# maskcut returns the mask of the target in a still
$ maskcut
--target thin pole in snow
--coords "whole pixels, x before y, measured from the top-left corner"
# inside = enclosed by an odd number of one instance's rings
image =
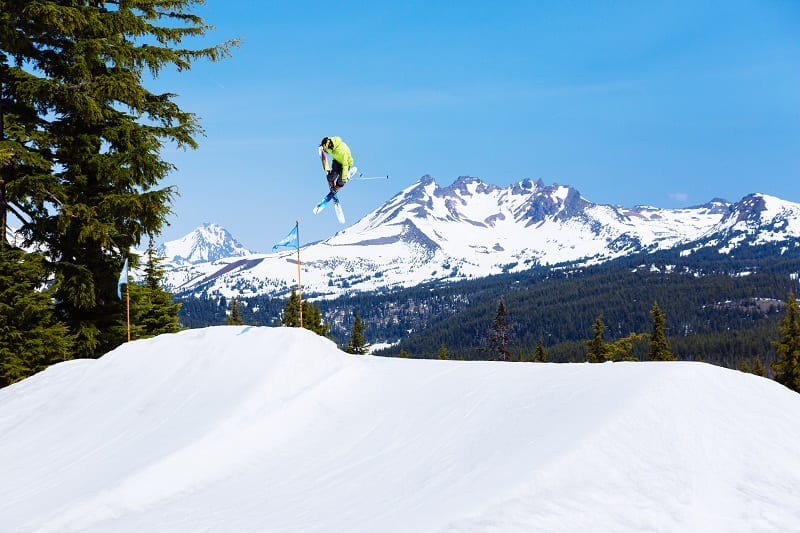
[[[130,300],[129,283],[126,282],[125,287],[126,285],[126,310],[127,332],[127,341],[130,342],[131,338],[131,333],[130,310]]]
[[[296,220],[297,248],[297,265],[298,273],[297,271],[298,289],[299,314],[300,320],[300,327],[303,328],[303,318],[302,295],[301,272],[300,245],[299,228],[299,222],[300,221]]]

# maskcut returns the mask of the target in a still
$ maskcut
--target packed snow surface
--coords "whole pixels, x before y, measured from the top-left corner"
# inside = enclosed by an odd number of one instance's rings
[[[60,364],[0,392],[0,531],[15,532],[545,532],[787,532],[800,530],[800,396],[768,379],[698,363],[542,364],[391,359],[343,354],[332,342],[304,330],[222,326],[129,342],[98,360],[76,360]]]

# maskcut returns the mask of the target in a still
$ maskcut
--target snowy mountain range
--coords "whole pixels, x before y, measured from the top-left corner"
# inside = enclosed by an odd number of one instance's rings
[[[448,187],[440,187],[431,176],[424,177],[351,226],[328,239],[301,247],[303,291],[311,296],[332,298],[349,292],[370,291],[412,286],[431,281],[453,281],[526,270],[538,265],[597,264],[627,255],[679,248],[685,255],[709,247],[724,255],[739,247],[778,243],[785,249],[800,247],[800,205],[756,192],[734,203],[718,199],[696,207],[673,209],[639,206],[631,208],[591,203],[572,187],[524,180],[504,189],[472,177],[461,177]],[[177,293],[235,296],[284,295],[296,282],[296,254],[292,249],[270,254],[251,253],[218,226],[208,224],[179,240],[164,245],[170,266],[166,281],[167,289]]]

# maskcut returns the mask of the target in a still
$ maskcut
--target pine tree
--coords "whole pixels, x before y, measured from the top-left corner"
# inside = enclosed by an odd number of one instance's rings
[[[144,266],[144,279],[141,285],[131,285],[132,311],[132,323],[138,332],[136,338],[142,338],[155,336],[165,333],[173,333],[180,330],[179,319],[180,303],[173,301],[171,294],[163,289],[162,285],[165,274],[165,269],[163,265],[164,258],[158,256],[151,236],[146,254],[146,262]]]
[[[760,358],[755,356],[753,363],[751,371],[754,375],[761,376],[763,377],[765,374],[765,370]]]
[[[318,307],[307,301],[302,301],[303,317],[303,328],[314,332],[321,336],[327,336],[330,326],[324,322],[321,311]],[[293,288],[283,312],[281,319],[281,325],[291,327],[300,327],[300,297]]]
[[[367,353],[369,346],[364,336],[364,331],[366,330],[366,326],[363,321],[359,312],[357,310],[350,338],[345,349],[346,353],[362,355]]]
[[[449,356],[447,348],[445,344],[441,344],[438,354],[438,359],[443,360],[448,360]]]
[[[534,362],[547,362],[547,356],[544,345],[543,338],[540,336],[537,341],[534,357]]]
[[[238,299],[234,297],[230,301],[230,313],[226,321],[228,325],[243,325],[244,323],[241,314],[240,309],[240,305]]]
[[[494,354],[497,360],[506,361],[510,360],[510,352],[508,347],[511,343],[509,320],[504,301],[500,299],[497,309],[495,318],[492,323],[490,336],[488,342],[488,347],[484,350]]]
[[[166,67],[187,70],[199,59],[217,60],[228,55],[235,41],[200,49],[183,48],[184,41],[202,36],[211,28],[192,11],[202,0],[132,0],[124,2],[101,0],[50,1],[0,0],[0,115],[2,148],[13,153],[12,161],[0,169],[8,203],[24,218],[23,231],[29,244],[45,249],[56,281],[54,297],[58,312],[75,340],[76,357],[97,357],[115,346],[123,306],[116,296],[116,283],[124,255],[146,235],[157,233],[166,221],[175,192],[172,187],[159,187],[159,183],[175,166],[160,157],[164,145],[195,149],[195,138],[201,131],[197,117],[177,106],[174,93],[153,93],[144,86],[146,78],[158,76]]]
[[[281,325],[291,327],[300,327],[300,298],[295,290],[293,288],[283,312],[281,319]]]
[[[607,347],[603,337],[604,332],[606,328],[602,318],[602,313],[596,317],[596,318],[593,324],[593,331],[594,335],[592,339],[586,342],[588,351],[587,358],[588,362],[593,363],[598,363],[607,361]]]
[[[320,309],[308,301],[303,301],[303,327],[323,337],[327,336],[330,326],[324,322]]]
[[[652,361],[672,361],[677,360],[673,355],[665,334],[665,316],[657,304],[658,303],[654,303],[651,309],[651,315],[653,319],[653,331],[650,340],[650,346],[649,359]]]
[[[54,287],[46,287],[47,276],[44,258],[41,254],[25,252],[0,246],[0,387],[26,378],[46,368],[52,364],[72,358],[72,340],[65,325],[57,319],[52,302]]]
[[[782,318],[778,327],[781,337],[774,345],[776,350],[776,359],[772,364],[775,380],[792,390],[800,393],[800,308],[793,292],[790,292],[785,310],[785,314]]]
[[[632,333],[627,336],[606,344],[606,356],[607,360],[618,362],[621,361],[639,361],[632,353],[634,344],[638,341],[646,339],[650,336],[645,333]]]

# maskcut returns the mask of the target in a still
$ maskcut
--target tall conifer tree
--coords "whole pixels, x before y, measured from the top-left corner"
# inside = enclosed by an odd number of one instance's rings
[[[148,75],[157,76],[167,67],[186,71],[198,59],[217,60],[228,54],[235,41],[198,49],[183,47],[183,41],[203,36],[211,27],[191,11],[203,0],[77,0],[68,2],[49,0],[0,0],[0,123],[5,124],[0,136],[0,149],[11,149],[13,161],[0,169],[8,202],[25,218],[22,230],[29,243],[46,249],[57,281],[55,299],[59,311],[74,338],[77,357],[100,356],[119,342],[114,332],[124,308],[116,297],[116,282],[124,255],[147,234],[157,234],[166,221],[175,191],[170,187],[159,188],[160,181],[175,168],[159,154],[166,143],[181,148],[196,148],[195,138],[201,131],[197,117],[177,106],[174,93],[153,93],[144,86]]]

